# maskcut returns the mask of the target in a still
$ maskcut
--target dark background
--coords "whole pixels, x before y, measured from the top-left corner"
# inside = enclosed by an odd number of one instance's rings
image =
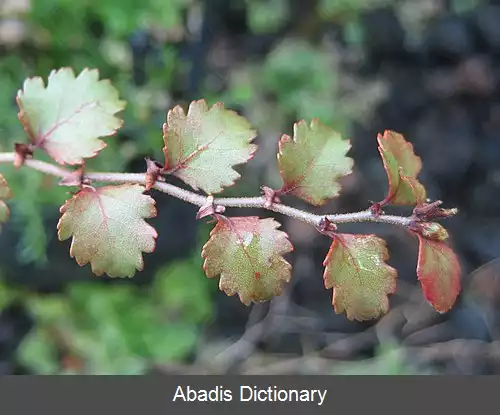
[[[78,72],[87,67],[100,69],[101,77],[110,79],[128,103],[123,116],[125,124],[116,137],[107,139],[108,147],[88,165],[92,170],[144,172],[146,155],[161,161],[161,128],[167,109],[203,97],[210,103],[221,101],[249,119],[258,132],[259,153],[242,171],[243,179],[222,195],[258,195],[260,185],[280,186],[276,165],[277,141],[282,133],[291,133],[294,121],[316,117],[352,139],[355,172],[344,180],[344,193],[319,211],[293,199],[289,203],[318,212],[351,212],[366,209],[371,201],[384,198],[388,182],[377,151],[376,134],[390,128],[404,134],[424,163],[420,177],[432,199],[442,199],[445,207],[459,207],[459,215],[445,223],[461,262],[463,290],[453,311],[440,316],[424,301],[415,274],[417,242],[403,230],[380,224],[344,225],[340,231],[378,234],[387,241],[393,266],[399,270],[398,291],[391,298],[391,311],[380,320],[358,324],[332,312],[331,290],[324,290],[321,266],[330,241],[306,225],[276,215],[294,244],[292,281],[283,295],[268,303],[248,307],[218,291],[216,280],[207,280],[201,268],[200,251],[211,226],[195,220],[196,209],[163,194],[154,193],[160,215],[152,221],[160,235],[155,253],[145,256],[146,268],[129,281],[94,277],[89,266],[81,268],[68,256],[69,243],[56,240],[58,208],[68,196],[68,189],[56,186],[56,181],[31,170],[0,166],[15,196],[9,203],[13,215],[0,234],[0,374],[40,373],[137,374],[149,373],[396,374],[426,373],[483,374],[500,373],[499,317],[500,305],[500,261],[489,263],[500,255],[500,1],[376,0],[205,0],[86,0],[1,0],[0,7],[0,143],[3,151],[11,151],[13,143],[27,141],[16,117],[15,95],[27,76],[47,76],[50,70],[70,65]],[[269,214],[242,209],[237,214]],[[410,210],[402,208],[390,211],[406,215]]]

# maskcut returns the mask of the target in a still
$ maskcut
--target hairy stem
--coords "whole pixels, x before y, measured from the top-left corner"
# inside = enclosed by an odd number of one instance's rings
[[[267,207],[265,197],[220,198],[214,198],[214,204],[229,207],[241,208],[246,207],[266,209],[294,218],[317,227],[325,216],[332,222],[336,224],[359,222],[380,222],[405,227],[409,227],[412,218],[392,215],[375,215],[369,210],[354,213],[319,215],[314,214],[279,203]],[[146,175],[139,173],[107,173],[96,172],[92,173],[85,173],[85,178],[97,182],[146,184]],[[178,187],[171,184],[157,181],[153,187],[157,190],[197,206],[203,206],[207,201],[207,197]],[[50,163],[33,159],[26,159],[24,165],[49,175],[64,178],[71,174],[71,171]],[[0,163],[14,163],[15,153],[0,153]]]

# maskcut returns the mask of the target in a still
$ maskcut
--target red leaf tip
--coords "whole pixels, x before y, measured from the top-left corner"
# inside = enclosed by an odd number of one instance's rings
[[[417,268],[417,275],[422,287],[423,292],[426,299],[439,313],[444,313],[450,310],[454,305],[460,291],[460,279],[461,269],[459,261],[456,255],[450,247],[444,241],[430,239],[418,234],[419,242],[419,250]]]

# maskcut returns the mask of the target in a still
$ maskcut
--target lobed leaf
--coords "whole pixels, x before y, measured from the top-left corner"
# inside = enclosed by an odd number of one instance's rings
[[[351,147],[350,141],[342,139],[339,133],[314,118],[309,125],[303,120],[294,124],[294,130],[293,139],[284,133],[279,142],[278,163],[284,184],[280,192],[284,194],[292,194],[316,206],[322,205],[329,199],[338,195],[341,187],[337,180],[351,173],[353,165],[353,160],[345,155]]]
[[[449,246],[442,240],[427,238],[417,233],[419,240],[419,249],[417,267],[417,275],[422,287],[423,292],[425,297],[436,310],[442,313],[449,311],[453,306],[460,291],[460,276],[461,268],[457,256]]]
[[[119,100],[118,92],[108,80],[98,80],[99,74],[97,70],[84,69],[76,78],[72,68],[62,68],[49,74],[47,88],[42,78],[38,77],[27,79],[24,83],[23,90],[18,91],[17,100],[19,108],[19,118],[33,144],[44,149],[57,163],[73,165],[83,163],[84,159],[93,157],[107,145],[98,138],[113,135],[122,125],[122,121],[114,115],[125,108],[125,102]]]
[[[348,319],[361,321],[376,318],[386,313],[389,307],[388,300],[388,294],[392,294],[396,288],[397,271],[386,263],[389,256],[385,241],[374,235],[336,234],[323,264],[325,268],[323,279],[327,289],[333,287],[333,303],[335,312],[339,314],[345,311]]]
[[[0,224],[7,222],[10,216],[10,212],[9,208],[5,202],[5,200],[11,198],[11,191],[5,178],[1,173],[0,175]],[[1,226],[0,229],[1,231]]]
[[[391,131],[386,130],[383,136],[378,134],[377,139],[379,144],[378,148],[383,161],[384,167],[388,176],[389,186],[389,190],[383,204],[390,203],[394,205],[414,205],[422,203],[426,200],[426,191],[423,185],[418,181],[417,177],[421,170],[422,164],[420,158],[414,154],[412,143],[407,142],[401,134]]]
[[[62,241],[72,237],[70,252],[80,266],[91,263],[92,271],[99,276],[105,273],[112,277],[132,277],[137,270],[141,271],[144,267],[142,252],[150,253],[154,251],[157,231],[143,219],[156,216],[155,200],[143,193],[145,189],[142,185],[130,184],[124,184],[117,186],[108,186],[96,188],[84,187],[63,205],[60,210],[62,215],[57,226],[59,239]]]
[[[238,294],[242,303],[248,305],[252,302],[260,302],[269,300],[282,293],[285,282],[289,281],[291,277],[291,265],[283,258],[284,254],[291,252],[293,248],[285,232],[276,229],[281,225],[272,218],[260,219],[256,217],[241,217],[229,218],[218,216],[217,225],[211,230],[209,241],[203,246],[202,255],[204,262],[203,267],[208,278],[220,275],[219,288],[230,296]]]
[[[217,103],[210,108],[204,100],[192,101],[186,115],[181,106],[176,106],[168,112],[166,122],[163,126],[165,165],[165,170],[181,179],[195,190],[201,189],[209,194],[221,192],[224,188],[232,185],[241,176],[232,168],[236,165],[245,163],[252,158],[258,147],[250,142],[256,137],[256,133],[245,118],[230,110],[224,108],[223,103]]]

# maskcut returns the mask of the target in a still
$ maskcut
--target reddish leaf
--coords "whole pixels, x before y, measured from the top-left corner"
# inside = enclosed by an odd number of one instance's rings
[[[46,88],[42,78],[38,77],[27,79],[22,90],[18,92],[17,101],[20,110],[19,117],[33,145],[44,149],[54,160],[61,164],[81,164],[84,158],[93,157],[107,145],[98,138],[113,135],[123,122],[114,115],[125,107],[125,103],[119,100],[117,90],[106,80],[98,80],[98,71],[85,69],[76,78],[72,68],[63,68],[50,73]]]
[[[313,119],[309,125],[303,120],[294,124],[294,139],[287,135],[283,135],[279,143],[278,161],[281,175],[284,183],[281,190],[281,194],[292,194],[314,205],[323,205],[327,199],[337,196],[340,191],[339,179],[351,173],[353,164],[353,160],[345,155],[351,147],[349,140],[343,140],[339,133],[324,125],[317,119]]]
[[[394,205],[414,205],[422,203],[426,200],[426,191],[424,187],[417,179],[422,166],[420,158],[414,154],[413,148],[412,144],[406,141],[402,135],[391,131],[385,131],[383,136],[378,134],[379,151],[389,180],[389,190],[387,195],[383,202],[381,202],[382,205],[390,203]]]
[[[453,306],[460,291],[460,278],[461,268],[457,257],[451,248],[443,241],[433,239],[429,239],[417,233],[419,240],[419,250],[417,268],[417,275],[422,287],[425,298],[431,303],[436,310],[443,313],[449,311]]]
[[[143,263],[142,252],[150,253],[154,251],[157,232],[143,219],[156,216],[155,201],[149,196],[142,193],[146,190],[143,186],[130,184],[100,187],[99,188],[85,187],[68,200],[61,208],[62,215],[57,226],[59,239],[63,241],[73,236],[70,252],[71,257],[75,258],[78,264],[82,266],[90,262],[94,273],[99,276],[106,273],[111,277],[132,277],[137,270],[143,270]]]
[[[250,144],[256,134],[246,119],[235,112],[224,108],[223,103],[217,103],[210,108],[204,100],[191,102],[187,113],[178,105],[167,113],[167,120],[163,127],[165,164],[165,171],[178,177],[191,186],[195,190],[201,189],[210,194],[221,192],[224,187],[231,186],[241,176],[232,168],[236,165],[245,163],[252,158],[258,147],[254,144]]]
[[[336,234],[329,251],[324,262],[325,269],[323,277],[326,289],[333,287],[333,303],[336,313],[340,314],[345,311],[348,319],[361,321],[376,318],[388,312],[388,294],[392,294],[396,288],[397,271],[385,262],[389,257],[385,241],[374,235]]]
[[[204,245],[202,252],[205,273],[209,279],[220,275],[220,289],[230,296],[237,293],[244,304],[248,305],[252,302],[267,301],[282,293],[284,283],[289,281],[291,276],[291,266],[281,255],[291,252],[293,248],[285,232],[276,230],[281,225],[272,218],[262,219],[255,217],[243,217],[229,218],[218,216],[218,222],[211,232],[209,241]]]

